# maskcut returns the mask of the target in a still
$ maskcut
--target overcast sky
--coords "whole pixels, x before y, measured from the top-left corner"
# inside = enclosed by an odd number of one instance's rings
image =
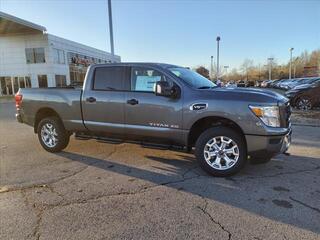
[[[221,65],[228,65],[232,68],[240,65],[246,57],[252,59],[257,63],[264,64],[269,56],[274,56],[280,63],[287,61],[289,57],[289,47],[295,47],[294,54],[298,55],[305,50],[320,49],[320,1],[304,0],[232,1],[178,0],[174,1],[166,0],[112,0],[113,10],[115,52],[122,57],[122,61],[145,61],[164,62],[188,66],[209,65],[211,55],[216,56],[216,35],[221,36]],[[49,33],[85,44],[100,49],[110,51],[110,47],[108,31],[107,0],[27,0],[0,0],[0,11],[10,14],[46,27]]]

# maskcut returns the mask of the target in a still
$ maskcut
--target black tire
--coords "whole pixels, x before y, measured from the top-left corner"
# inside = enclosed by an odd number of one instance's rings
[[[208,173],[214,176],[223,177],[233,175],[240,171],[244,166],[246,162],[247,158],[247,153],[245,143],[243,137],[237,132],[229,128],[220,126],[218,127],[213,127],[208,129],[201,134],[197,140],[196,144],[195,153],[197,159],[201,168]],[[204,152],[206,144],[212,139],[219,136],[224,136],[234,141],[238,147],[239,151],[239,155],[238,159],[233,166],[228,169],[220,170],[222,169],[216,169],[209,165],[205,159]]]
[[[260,164],[264,164],[269,162],[271,161],[271,157],[259,158],[254,158],[254,157],[250,159],[250,163],[254,165]]]
[[[300,96],[296,102],[295,106],[300,110],[307,111],[311,110],[313,108],[313,104],[311,98],[307,96],[301,96],[301,98]]]
[[[42,119],[39,123],[37,128],[38,138],[41,145],[46,151],[51,152],[59,152],[66,148],[69,142],[70,136],[69,132],[66,131],[63,125],[63,124],[59,118],[52,116],[54,117],[50,117]],[[57,136],[55,137],[57,141],[55,145],[50,147],[44,141],[42,137],[42,129],[44,125],[46,125],[47,124],[52,125],[55,130]]]

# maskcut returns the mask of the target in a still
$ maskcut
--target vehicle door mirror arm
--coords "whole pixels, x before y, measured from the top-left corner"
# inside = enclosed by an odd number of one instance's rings
[[[179,97],[181,92],[179,87],[174,85],[174,86],[171,87],[168,82],[164,81],[159,81],[157,82],[156,83],[155,90],[155,94],[158,96],[162,96],[171,98],[175,98],[174,99]]]

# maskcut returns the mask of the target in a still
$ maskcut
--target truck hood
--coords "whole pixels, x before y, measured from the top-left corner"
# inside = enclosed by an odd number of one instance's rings
[[[274,91],[264,89],[250,88],[239,88],[237,87],[233,88],[230,87],[226,88],[217,88],[205,90],[208,97],[217,99],[226,100],[232,100],[245,101],[251,103],[262,103],[273,104],[284,103],[288,101],[288,100],[285,96],[278,93]]]

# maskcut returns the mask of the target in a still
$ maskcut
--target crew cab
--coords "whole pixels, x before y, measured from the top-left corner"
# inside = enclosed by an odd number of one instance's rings
[[[285,152],[289,147],[291,139],[290,106],[287,98],[271,91],[246,88],[219,88],[214,83],[189,69],[175,65],[155,63],[116,63],[112,64],[91,65],[88,70],[82,87],[35,89],[20,89],[16,96],[17,120],[33,127],[43,148],[51,153],[61,151],[68,146],[70,136],[74,133],[77,139],[97,139],[103,141],[126,141],[152,145],[157,144],[182,148],[188,151],[194,151],[200,166],[209,173],[215,176],[227,176],[237,173],[245,164],[249,158],[253,161],[262,163],[270,160],[274,155]]]

